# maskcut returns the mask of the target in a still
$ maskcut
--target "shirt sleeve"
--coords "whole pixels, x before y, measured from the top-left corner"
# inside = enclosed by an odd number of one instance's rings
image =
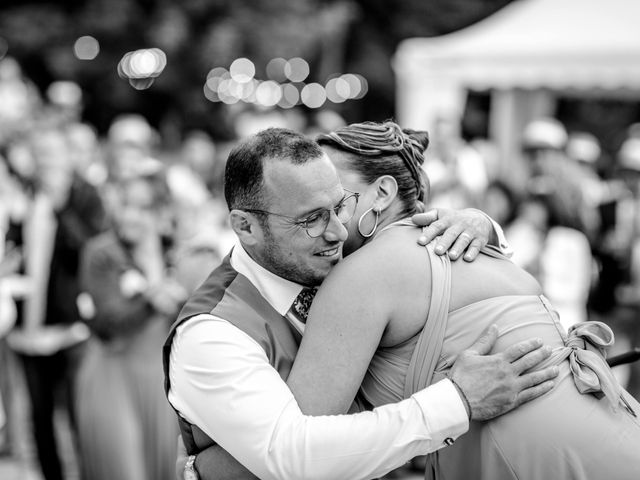
[[[489,243],[485,248],[491,248],[496,250],[506,257],[511,257],[513,254],[513,250],[511,246],[507,240],[503,230],[499,224],[483,211],[477,210],[480,212],[492,223],[495,236],[496,244]]]
[[[468,429],[468,420],[465,408],[455,388],[448,379],[439,382],[403,401],[352,415],[320,416],[304,416],[284,381],[269,363],[264,351],[257,342],[228,322],[207,314],[199,316],[179,327],[173,342],[170,360],[170,403],[190,422],[196,424],[213,439],[261,479],[333,479],[340,478],[361,479],[376,478],[402,465],[415,456],[429,453],[451,443]]]

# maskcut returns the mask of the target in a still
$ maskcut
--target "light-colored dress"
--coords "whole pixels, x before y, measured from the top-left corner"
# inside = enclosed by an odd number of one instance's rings
[[[377,349],[359,393],[373,406],[398,401],[444,377],[460,352],[472,345],[485,328],[494,323],[499,327],[499,337],[493,352],[501,351],[522,340],[538,336],[555,350],[546,365],[557,364],[560,370],[554,389],[541,397],[489,422],[471,422],[470,430],[452,445],[429,456],[425,478],[494,480],[513,479],[524,480],[579,479],[635,480],[640,478],[640,410],[640,404],[617,384],[601,354],[613,340],[613,336],[607,326],[598,322],[582,322],[567,333],[560,324],[557,315],[545,297],[534,295],[501,296],[480,301],[449,312],[451,285],[451,266],[447,257],[435,255],[432,248],[426,248],[432,271],[432,295],[428,318],[421,332],[397,346]],[[484,251],[484,255],[501,256],[490,251]]]
[[[90,341],[78,375],[76,398],[77,422],[83,473],[82,478],[89,480],[173,480],[175,476],[175,449],[178,428],[175,416],[164,395],[161,349],[168,330],[169,319],[154,311],[141,295],[133,296],[123,295],[123,278],[133,278],[131,274],[138,271],[123,245],[112,232],[106,232],[89,242],[82,259],[83,286],[94,300],[98,315],[89,323],[96,334]]]

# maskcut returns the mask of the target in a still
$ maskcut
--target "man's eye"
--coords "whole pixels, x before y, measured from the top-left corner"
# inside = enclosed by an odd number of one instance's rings
[[[322,212],[318,212],[313,214],[301,221],[302,224],[309,226],[311,226],[321,221],[322,217]]]

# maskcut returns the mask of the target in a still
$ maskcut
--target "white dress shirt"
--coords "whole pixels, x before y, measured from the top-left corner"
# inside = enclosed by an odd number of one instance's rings
[[[448,380],[441,381],[399,403],[382,406],[371,411],[348,415],[324,416],[308,416],[303,414],[287,385],[271,365],[262,347],[248,335],[227,321],[209,314],[201,314],[177,328],[172,347],[169,371],[171,386],[169,401],[191,423],[195,424],[261,479],[366,479],[378,477],[402,465],[413,457],[434,451],[450,443],[469,428],[466,410],[453,384]],[[285,316],[302,287],[275,275],[259,265],[238,245],[232,252],[231,264],[234,269],[248,278],[275,310]]]

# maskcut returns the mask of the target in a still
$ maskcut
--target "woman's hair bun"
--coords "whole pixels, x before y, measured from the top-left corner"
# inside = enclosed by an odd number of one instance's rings
[[[422,149],[421,153],[425,154],[424,153],[427,149],[429,145],[430,141],[429,139],[429,135],[427,131],[421,131],[409,129],[403,129],[403,133],[409,137],[420,145]]]

